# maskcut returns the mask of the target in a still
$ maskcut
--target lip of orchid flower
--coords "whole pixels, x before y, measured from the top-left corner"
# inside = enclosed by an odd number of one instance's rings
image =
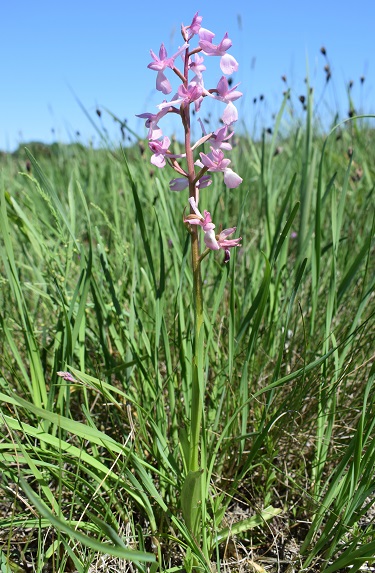
[[[225,168],[223,172],[224,174],[224,182],[227,187],[231,189],[238,187],[241,184],[243,180],[241,177],[230,168]]]

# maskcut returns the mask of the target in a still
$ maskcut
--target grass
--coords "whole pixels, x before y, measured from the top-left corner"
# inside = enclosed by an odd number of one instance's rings
[[[199,350],[204,401],[201,465],[206,470],[186,479],[191,396],[193,323],[189,240],[182,218],[187,196],[168,192],[169,172],[153,170],[145,147],[91,149],[76,145],[26,149],[1,158],[1,234],[0,351],[1,436],[0,571],[169,571],[265,571],[356,571],[365,563],[372,564],[374,553],[374,434],[374,282],[374,166],[371,161],[375,132],[364,119],[353,119],[325,136],[317,129],[309,93],[304,126],[285,127],[284,118],[289,103],[286,97],[271,134],[264,133],[260,143],[241,135],[230,158],[245,182],[235,191],[226,189],[218,178],[210,191],[213,220],[217,212],[226,227],[236,221],[243,243],[226,267],[214,254],[203,261],[205,343]],[[199,532],[194,531],[194,507],[201,505],[202,491],[208,502],[201,508],[203,519]]]

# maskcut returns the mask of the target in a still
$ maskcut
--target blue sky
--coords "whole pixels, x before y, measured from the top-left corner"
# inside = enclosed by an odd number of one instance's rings
[[[95,130],[75,99],[79,99],[95,122],[101,121],[115,140],[120,131],[104,111],[100,120],[94,110],[106,108],[122,119],[127,118],[131,128],[144,135],[143,122],[133,116],[144,111],[153,111],[164,96],[154,90],[156,73],[147,69],[150,48],[157,52],[162,41],[171,55],[181,42],[180,23],[189,24],[196,10],[204,17],[202,25],[216,34],[215,42],[219,42],[226,31],[234,43],[230,51],[241,65],[234,79],[244,94],[239,107],[242,120],[252,129],[255,123],[270,122],[272,113],[278,112],[285,86],[280,77],[285,74],[296,98],[304,92],[304,79],[308,62],[310,83],[315,87],[317,101],[325,81],[323,68],[326,63],[320,49],[324,44],[332,71],[332,80],[329,84],[320,111],[327,114],[338,109],[342,118],[347,115],[346,85],[353,79],[352,94],[356,108],[373,113],[375,109],[375,45],[372,38],[375,18],[375,3],[371,0],[341,1],[261,0],[207,0],[184,2],[157,2],[149,0],[66,0],[59,2],[48,0],[14,0],[2,4],[0,27],[0,149],[11,151],[21,142],[36,140],[47,142],[80,140],[84,143],[98,140]],[[214,87],[221,74],[217,58],[206,58],[212,84],[205,87]],[[366,78],[362,86],[359,79],[362,75]],[[265,100],[259,102],[262,93]]]

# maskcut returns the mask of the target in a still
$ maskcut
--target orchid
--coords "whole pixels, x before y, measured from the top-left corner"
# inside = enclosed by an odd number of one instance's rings
[[[200,153],[201,161],[197,161],[196,164],[202,166],[206,167],[208,171],[213,172],[223,172],[224,176],[224,181],[227,187],[231,188],[235,188],[239,186],[243,180],[243,179],[230,168],[228,167],[231,162],[230,160],[225,158],[222,149],[216,149],[211,146],[211,152],[208,154]]]
[[[214,234],[215,225],[212,221],[210,213],[205,210],[203,216],[198,208],[194,198],[190,196],[189,201],[190,205],[194,213],[187,216],[184,221],[192,225],[198,225],[204,230],[204,241],[207,248],[211,250],[216,250],[223,249],[225,252],[225,257],[224,262],[227,263],[230,258],[230,253],[229,249],[240,245],[242,238],[230,239],[226,239],[236,231],[236,227],[229,228],[222,231],[217,235]]]
[[[187,39],[190,40],[194,35],[198,34],[201,27],[202,17],[198,15],[198,11],[194,16],[191,24],[184,28],[182,25],[182,32],[186,35],[187,33]]]
[[[195,54],[194,55],[194,61],[192,61],[190,57],[189,62],[189,68],[196,76],[196,78],[202,79],[202,73],[206,70],[206,66],[203,64],[204,60],[204,58],[197,53]]]
[[[219,45],[213,43],[215,33],[201,27],[202,18],[197,11],[189,26],[181,25],[181,32],[184,43],[173,56],[169,57],[163,43],[158,56],[151,50],[152,61],[147,67],[157,72],[156,88],[164,94],[172,94],[172,85],[164,73],[168,67],[180,82],[170,101],[163,100],[157,107],[159,112],[139,114],[148,129],[148,144],[151,151],[151,163],[159,168],[170,167],[177,174],[169,183],[170,190],[177,193],[188,189],[190,213],[183,216],[183,221],[190,234],[192,282],[192,304],[194,319],[194,333],[191,337],[192,342],[191,363],[191,391],[188,405],[189,411],[186,418],[190,423],[184,454],[186,477],[183,485],[194,483],[201,492],[206,490],[199,481],[201,476],[202,428],[204,401],[202,394],[203,383],[202,352],[205,334],[203,299],[202,262],[212,251],[225,251],[224,264],[230,260],[231,249],[241,244],[241,238],[230,238],[236,230],[236,226],[215,233],[216,226],[209,210],[200,211],[198,204],[205,188],[212,184],[211,172],[222,172],[226,186],[233,189],[242,182],[242,178],[230,168],[231,162],[223,153],[232,149],[231,140],[235,132],[230,127],[238,120],[238,112],[233,102],[243,95],[236,87],[230,88],[226,76],[238,70],[238,64],[234,57],[227,53],[233,44],[226,33]],[[223,102],[226,106],[222,115],[224,126],[206,133],[202,119],[198,119],[202,130],[202,136],[193,144],[191,123],[193,118],[192,109],[199,112],[204,103],[214,99]],[[192,537],[200,543],[201,531],[206,514],[207,494],[202,495],[199,503],[193,501],[186,490],[181,512]],[[159,127],[159,121],[169,113],[179,114],[184,132],[184,153],[174,155],[170,149],[171,142]],[[205,84],[206,60],[203,56],[219,56],[222,75],[215,88],[208,89]],[[191,553],[185,558],[190,570],[198,570],[198,562]],[[205,544],[204,554],[208,564],[210,557],[208,544]],[[209,153],[199,152],[205,144],[211,145]],[[189,46],[196,35],[196,46]],[[180,68],[175,61],[179,55]],[[198,240],[203,231],[203,241]]]
[[[146,118],[145,127],[149,128],[148,137],[149,140],[154,140],[158,139],[163,136],[162,131],[158,125],[158,123],[163,116],[168,112],[167,107],[156,114],[148,113],[139,114],[135,117]]]
[[[230,257],[230,253],[229,249],[235,247],[240,246],[242,238],[241,237],[233,239],[228,239],[226,238],[236,231],[236,227],[232,227],[224,230],[219,233],[216,237],[219,248],[223,249],[225,252],[224,264],[225,263],[229,262]]]
[[[171,85],[169,81],[163,72],[168,67],[173,69],[174,65],[174,60],[182,53],[187,49],[188,45],[185,41],[185,44],[181,47],[178,50],[173,56],[168,58],[166,49],[163,43],[161,45],[159,51],[159,58],[151,49],[150,52],[151,56],[154,61],[150,63],[147,67],[158,72],[156,82],[156,89],[161,92],[165,94],[171,93],[172,89]]]
[[[158,55],[151,50],[152,61],[147,67],[157,72],[156,88],[164,94],[171,94],[172,85],[163,72],[169,67],[180,81],[174,96],[169,101],[165,100],[159,104],[157,113],[142,113],[138,117],[145,119],[145,125],[148,130],[148,145],[152,152],[151,163],[159,168],[164,168],[167,164],[177,172],[178,176],[170,180],[169,187],[171,191],[178,192],[189,189],[191,212],[184,220],[192,226],[192,234],[196,233],[196,228],[201,227],[204,233],[204,243],[209,250],[224,249],[228,254],[230,248],[238,245],[241,239],[227,239],[236,229],[227,229],[216,235],[210,212],[206,210],[202,213],[198,210],[199,193],[213,182],[208,172],[222,172],[225,185],[231,189],[239,186],[243,179],[230,167],[232,161],[224,156],[224,152],[233,149],[230,141],[235,132],[228,128],[238,120],[238,112],[233,102],[243,95],[237,90],[238,84],[231,89],[226,75],[230,74],[238,69],[238,62],[227,53],[233,43],[226,33],[220,43],[214,44],[215,33],[201,26],[202,18],[197,11],[189,26],[180,26],[184,43],[172,56],[168,56],[164,43],[161,44]],[[198,113],[206,97],[223,102],[226,106],[222,115],[223,126],[207,134],[201,119],[199,119],[203,135],[193,146],[191,142],[190,123],[190,106],[194,104],[194,109]],[[170,150],[171,140],[163,132],[159,125],[160,120],[170,112],[180,115],[185,132],[185,153],[173,154]],[[220,56],[220,67],[223,74],[214,89],[207,89],[204,84],[205,60],[204,56]],[[199,158],[194,157],[197,149],[209,140],[210,148],[209,153],[199,152]],[[174,61],[181,56],[183,67],[180,71]],[[194,36],[198,36],[196,48],[189,46]],[[187,168],[180,165],[180,160],[186,158]],[[196,166],[201,167],[200,171],[196,171]]]
[[[227,107],[225,109],[223,114],[222,119],[225,125],[230,125],[238,120],[238,113],[236,108],[232,102],[236,100],[243,96],[242,92],[236,90],[239,84],[238,84],[231,89],[229,89],[229,84],[227,78],[224,76],[222,76],[217,85],[216,91],[219,95],[214,98],[227,103]]]
[[[232,148],[231,144],[227,141],[234,135],[233,131],[228,134],[228,127],[226,124],[225,126],[216,130],[212,135],[210,139],[211,149],[224,149],[230,151]]]
[[[193,225],[200,225],[205,232],[213,230],[215,226],[212,222],[211,216],[209,212],[205,210],[204,213],[204,217],[199,211],[194,197],[190,197],[189,202],[194,213],[187,216],[184,221],[189,223]]]
[[[153,154],[151,158],[151,163],[156,166],[160,168],[164,167],[166,163],[165,156],[168,152],[170,144],[170,139],[165,135],[162,141],[157,140],[153,140],[149,141],[149,147]]]
[[[224,74],[229,75],[238,70],[238,63],[233,56],[226,53],[228,49],[232,46],[232,41],[228,38],[228,34],[226,33],[222,41],[218,45],[214,45],[212,41],[215,36],[215,34],[208,30],[200,27],[199,34],[200,40],[199,45],[203,51],[207,56],[221,56],[220,67]]]

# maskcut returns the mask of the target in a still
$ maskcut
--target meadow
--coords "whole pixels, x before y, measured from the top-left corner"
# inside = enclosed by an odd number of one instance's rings
[[[375,553],[375,411],[374,230],[375,132],[370,119],[352,118],[331,130],[323,131],[314,113],[313,94],[308,90],[300,122],[287,119],[293,102],[286,97],[273,126],[256,140],[244,131],[236,135],[230,159],[244,181],[239,189],[228,189],[217,173],[208,191],[213,218],[218,214],[225,225],[235,224],[243,244],[234,250],[228,265],[214,252],[202,260],[203,300],[203,337],[195,341],[190,236],[184,221],[188,195],[169,191],[170,174],[151,165],[147,144],[138,138],[123,148],[105,145],[98,149],[77,144],[44,146],[32,144],[0,157],[0,257],[1,279],[0,304],[0,470],[0,571],[5,572],[140,572],[217,571],[323,572],[371,570]],[[188,471],[194,413],[194,368],[199,365],[198,395],[202,398],[198,471]],[[173,142],[177,154],[182,145]]]

